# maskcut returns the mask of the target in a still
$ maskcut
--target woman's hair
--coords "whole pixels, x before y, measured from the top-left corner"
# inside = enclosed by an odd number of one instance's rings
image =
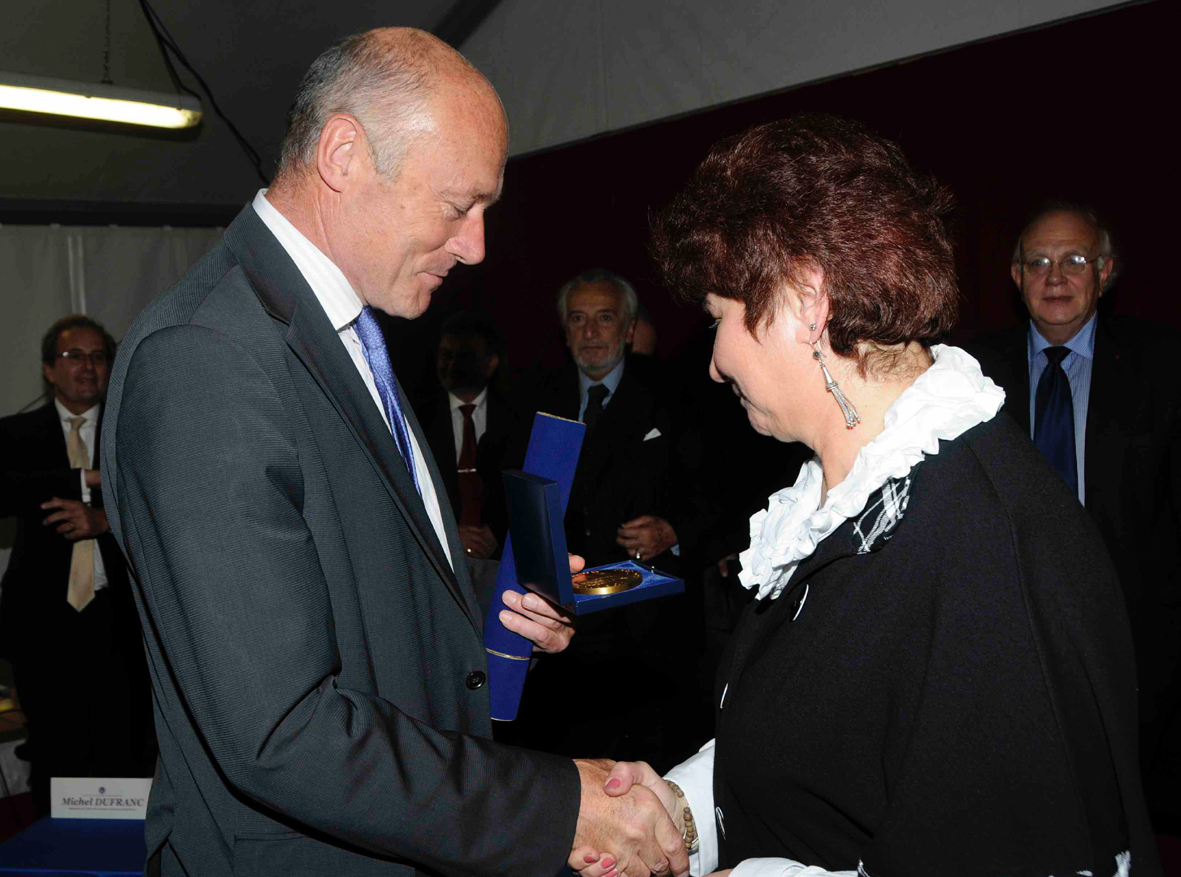
[[[783,282],[799,282],[809,267],[823,270],[823,290],[830,302],[827,330],[833,352],[856,359],[863,376],[872,365],[873,347],[916,341],[927,347],[951,329],[958,313],[958,291],[952,249],[942,217],[951,208],[951,193],[934,179],[914,172],[895,143],[874,135],[860,123],[827,115],[803,115],[758,126],[716,143],[684,189],[654,221],[652,250],[666,285],[686,301],[702,302],[709,293],[743,302],[747,329],[755,336],[760,325],[774,318]],[[868,357],[858,354],[859,341],[871,345]]]

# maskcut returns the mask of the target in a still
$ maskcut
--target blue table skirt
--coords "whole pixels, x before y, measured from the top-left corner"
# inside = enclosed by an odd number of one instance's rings
[[[144,821],[137,820],[60,819],[45,817],[21,833],[0,845],[0,875],[58,875],[62,877],[114,877],[118,875],[142,875],[145,861]]]

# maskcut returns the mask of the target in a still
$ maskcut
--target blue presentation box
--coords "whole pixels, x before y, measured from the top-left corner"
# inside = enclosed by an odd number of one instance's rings
[[[640,583],[626,590],[608,594],[595,595],[575,593],[568,562],[561,488],[556,480],[514,469],[503,472],[510,518],[510,532],[513,543],[518,583],[578,616],[685,591],[683,580],[630,560],[594,567],[593,570],[627,569],[639,572],[642,576]]]

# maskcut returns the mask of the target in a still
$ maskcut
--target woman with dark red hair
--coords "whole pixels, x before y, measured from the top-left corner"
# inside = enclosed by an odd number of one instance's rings
[[[1160,874],[1135,762],[1136,708],[1132,651],[1120,588],[1100,540],[1077,500],[1011,420],[996,416],[1004,396],[964,351],[937,342],[954,324],[958,294],[952,251],[944,223],[950,197],[940,185],[910,168],[896,145],[840,118],[808,116],[764,125],[717,144],[686,187],[655,223],[654,251],[670,289],[708,309],[717,327],[710,375],[731,384],[757,432],[807,444],[816,453],[792,487],[777,492],[751,521],[751,545],[741,556],[741,584],[757,592],[721,662],[716,689],[716,739],[662,780],[646,764],[618,764],[607,783],[610,795],[641,781],[659,794],[690,843],[693,875],[733,868],[733,877],[814,877],[827,874],[950,877]],[[572,858],[588,877],[611,874],[615,857],[582,849]]]

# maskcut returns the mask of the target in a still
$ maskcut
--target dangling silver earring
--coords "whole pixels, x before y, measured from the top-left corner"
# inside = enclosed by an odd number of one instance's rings
[[[838,384],[832,377],[821,355],[816,341],[812,342],[814,348],[813,357],[820,365],[824,377],[827,391],[831,393],[840,407],[845,419],[847,429],[852,429],[862,421],[854,405],[841,390]],[[814,331],[816,324],[811,324],[810,329]]]

